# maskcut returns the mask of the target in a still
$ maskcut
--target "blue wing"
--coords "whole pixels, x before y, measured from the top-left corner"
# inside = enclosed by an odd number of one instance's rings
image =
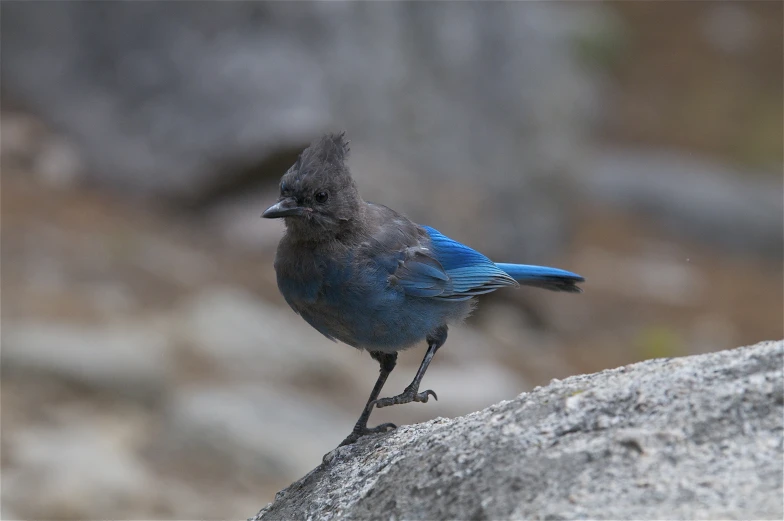
[[[412,296],[461,301],[507,286],[518,286],[517,282],[488,258],[476,251],[445,236],[431,227],[422,226],[431,240],[429,245],[423,244],[406,250],[392,278],[407,294]]]

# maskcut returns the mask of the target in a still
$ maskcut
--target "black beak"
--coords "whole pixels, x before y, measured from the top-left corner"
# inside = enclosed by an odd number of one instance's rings
[[[305,213],[305,209],[299,206],[295,198],[290,197],[288,198],[282,199],[263,212],[262,217],[267,218],[278,218],[303,215]]]

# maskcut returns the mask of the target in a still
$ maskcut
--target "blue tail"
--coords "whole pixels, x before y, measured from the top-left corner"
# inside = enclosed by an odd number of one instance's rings
[[[496,263],[496,266],[508,274],[519,283],[523,285],[538,287],[554,291],[560,291],[576,293],[582,292],[582,289],[576,283],[584,282],[584,278],[574,273],[567,271],[555,268],[531,265]]]

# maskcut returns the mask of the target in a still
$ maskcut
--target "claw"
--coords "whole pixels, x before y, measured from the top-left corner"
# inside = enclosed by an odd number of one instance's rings
[[[432,396],[435,400],[439,400],[435,392],[431,390],[427,390],[422,392],[417,393],[415,389],[407,388],[404,392],[399,395],[393,397],[377,399],[369,404],[369,407],[375,407],[380,408],[413,402],[427,403],[430,396]]]
[[[397,428],[397,426],[393,423],[385,423],[372,428],[365,427],[363,428],[355,428],[349,436],[340,443],[339,447],[349,445],[355,443],[360,438],[366,435],[388,432]]]
[[[388,432],[397,428],[397,427],[394,423],[388,422],[380,425],[373,428],[369,428],[365,434],[382,433]]]
[[[425,395],[422,400],[423,403],[426,403],[428,399],[428,395],[432,396],[438,402],[438,398],[436,393],[432,390],[427,390],[422,393],[420,393],[420,396],[424,394]]]

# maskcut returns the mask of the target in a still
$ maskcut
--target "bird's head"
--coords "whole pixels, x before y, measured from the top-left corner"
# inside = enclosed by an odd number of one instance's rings
[[[335,237],[351,226],[355,222],[360,210],[361,198],[345,163],[349,149],[344,133],[339,134],[328,134],[315,141],[301,153],[295,164],[283,175],[280,185],[280,196],[277,202],[261,214],[266,218],[284,218],[287,229],[301,238],[311,240],[329,239]]]

